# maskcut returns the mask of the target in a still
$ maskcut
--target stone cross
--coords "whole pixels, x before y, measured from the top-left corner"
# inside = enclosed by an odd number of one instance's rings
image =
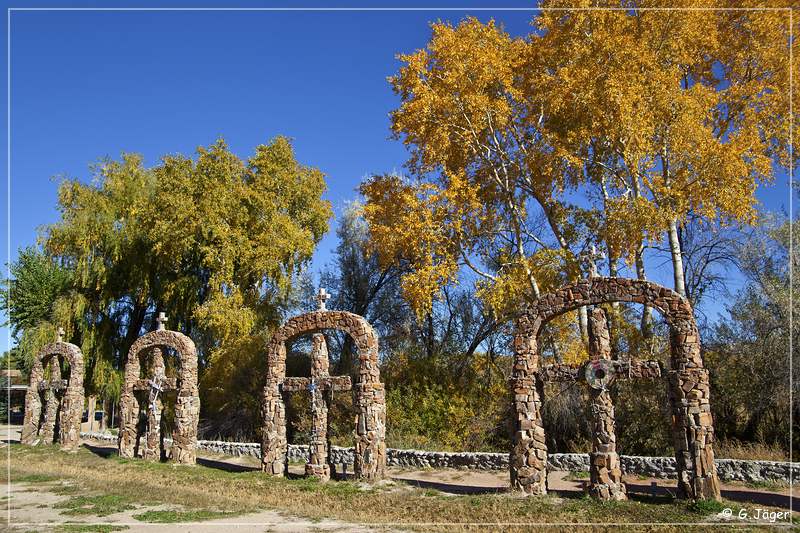
[[[320,288],[315,298],[317,305],[317,311],[326,311],[326,303],[332,296],[327,292],[325,288]]]
[[[63,342],[63,338],[65,334],[65,331],[62,326],[57,329],[57,342]]]
[[[157,325],[157,331],[161,331],[165,330],[165,323],[167,322],[168,318],[163,311],[161,313],[160,311],[156,321]]]
[[[589,250],[581,252],[579,255],[581,262],[588,267],[589,277],[598,277],[597,261],[604,259],[606,255],[601,251],[597,250],[594,244],[592,244]]]
[[[282,388],[283,392],[298,392],[304,390],[308,390],[311,396],[311,411],[312,417],[309,461],[304,469],[307,476],[313,476],[323,481],[330,480],[330,466],[328,462],[328,438],[327,434],[328,418],[328,409],[333,391],[346,391],[352,388],[350,376],[329,376],[329,363],[327,346],[323,335],[318,333],[313,335],[313,344],[311,358],[311,378],[287,378],[283,381]]]
[[[68,381],[61,378],[61,373],[60,364],[57,356],[53,356],[49,361],[50,375],[50,381],[43,380],[38,383],[38,390],[44,393],[45,400],[44,417],[42,425],[41,434],[43,442],[48,443],[52,443],[55,435],[57,413],[58,413],[60,401],[60,396],[67,387]]]
[[[589,315],[589,349],[591,360],[582,368],[565,365],[550,365],[542,368],[539,373],[541,380],[557,382],[575,382],[583,378],[590,388],[592,422],[592,451],[590,455],[590,479],[589,492],[592,497],[601,500],[623,500],[627,498],[616,447],[615,424],[615,411],[610,391],[608,387],[615,379],[626,378],[653,378],[661,376],[661,368],[657,361],[633,361],[626,363],[611,360],[611,342],[607,319],[604,311],[597,306]]]
[[[161,457],[161,420],[163,405],[160,394],[173,389],[172,384],[167,382],[165,374],[165,366],[162,349],[154,347],[149,360],[148,374],[152,376],[146,383],[149,388],[145,442],[142,453],[144,459],[158,461]]]

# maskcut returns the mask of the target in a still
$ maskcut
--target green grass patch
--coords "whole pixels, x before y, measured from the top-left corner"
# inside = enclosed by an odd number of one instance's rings
[[[47,489],[49,491],[55,494],[60,495],[73,495],[78,493],[82,490],[76,485],[72,484],[61,484],[63,485],[53,486]]]
[[[117,531],[121,531],[129,529],[129,526],[120,526],[104,524],[65,524],[58,527],[55,531],[67,533],[109,533]]]
[[[789,488],[789,483],[782,481],[767,480],[763,481],[758,481],[746,482],[744,485],[750,488],[763,490],[776,491],[780,491],[785,490]]]
[[[65,454],[56,450],[46,451],[11,445],[13,478],[41,474],[53,475],[81,491],[64,507],[80,514],[102,514],[129,509],[131,505],[161,505],[180,510],[151,512],[139,508],[137,519],[159,523],[209,520],[234,513],[251,512],[255,509],[272,509],[307,520],[336,519],[348,523],[390,523],[402,529],[415,528],[414,523],[460,523],[468,530],[468,523],[505,523],[496,531],[515,531],[520,529],[512,524],[561,523],[580,523],[570,529],[572,533],[592,532],[610,523],[666,524],[658,530],[676,533],[687,530],[681,523],[702,521],[724,507],[739,508],[742,504],[730,502],[692,504],[666,496],[652,498],[644,494],[630,494],[630,500],[621,502],[599,502],[587,497],[559,495],[525,498],[514,492],[492,493],[453,496],[403,482],[371,489],[365,483],[334,481],[321,483],[313,479],[270,477],[259,471],[232,472],[200,465],[191,467],[134,460],[120,460],[114,456],[99,456],[83,448],[75,454]],[[707,526],[692,526],[693,531],[717,532],[719,523],[711,523]],[[109,495],[105,497],[85,497],[87,493]],[[760,525],[748,524],[753,531],[761,529]],[[224,509],[227,513],[222,514],[208,509]],[[53,484],[41,487],[45,490],[53,490]]]
[[[55,504],[53,508],[65,509],[64,514],[73,515],[86,515],[107,516],[119,512],[135,509],[135,506],[131,504],[129,498],[115,494],[105,494],[94,496],[76,496],[62,502]]]
[[[698,500],[687,505],[690,511],[700,514],[706,515],[713,514],[717,514],[727,507],[726,505],[721,502],[714,500]]]
[[[16,482],[25,483],[48,483],[53,482],[58,480],[59,478],[55,476],[47,474],[30,474],[17,477],[12,477],[12,481]]]
[[[169,523],[192,522],[197,522],[216,519],[240,515],[243,513],[237,512],[229,512],[202,510],[174,511],[175,510],[154,510],[145,512],[132,516],[137,520],[150,523]]]

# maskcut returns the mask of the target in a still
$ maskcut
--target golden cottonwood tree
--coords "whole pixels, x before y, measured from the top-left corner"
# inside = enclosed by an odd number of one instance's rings
[[[686,296],[679,228],[690,213],[708,220],[751,223],[756,212],[755,187],[772,181],[775,163],[788,167],[789,57],[789,19],[786,11],[629,11],[546,11],[534,21],[541,36],[534,39],[541,75],[537,78],[555,142],[574,157],[568,160],[599,199],[600,231],[612,262],[621,257],[634,260],[639,278],[645,277],[642,253],[646,242],[660,241],[665,234],[671,254],[675,290]],[[658,7],[659,3],[645,2],[639,8]],[[564,2],[550,2],[547,7],[567,6]]]
[[[405,262],[404,293],[418,309],[429,308],[441,284],[455,281],[460,268],[471,269],[478,276],[484,297],[500,312],[580,274],[577,254],[593,241],[608,249],[613,274],[621,258],[637,264],[638,275],[644,277],[643,245],[665,235],[671,247],[676,289],[682,292],[683,275],[677,229],[690,211],[708,218],[749,221],[754,213],[756,184],[773,179],[775,164],[787,165],[788,73],[788,14],[784,12],[644,11],[636,8],[657,6],[647,2],[623,11],[545,11],[534,19],[535,32],[523,38],[512,38],[496,25],[469,18],[455,27],[445,23],[432,24],[432,37],[426,48],[401,57],[404,64],[391,81],[402,102],[392,115],[393,132],[410,148],[411,181],[392,176],[376,176],[361,185],[374,244],[385,262]],[[567,4],[551,1],[549,8]]]
[[[385,260],[405,259],[411,267],[403,282],[404,293],[418,310],[429,308],[440,284],[455,279],[459,267],[465,265],[482,278],[485,297],[497,308],[510,298],[539,295],[542,285],[573,259],[569,249],[577,237],[569,217],[570,208],[558,200],[559,193],[567,186],[565,174],[544,162],[552,158],[536,148],[542,134],[538,107],[529,105],[520,73],[527,69],[527,41],[512,38],[491,22],[485,25],[472,18],[455,27],[441,23],[432,25],[433,35],[427,49],[400,57],[406,63],[391,81],[403,104],[392,114],[394,134],[411,148],[410,169],[419,177],[434,176],[421,183],[404,182],[396,176],[377,176],[363,184],[361,190],[367,199],[365,210],[377,246]],[[391,233],[400,224],[409,229],[403,235]]]

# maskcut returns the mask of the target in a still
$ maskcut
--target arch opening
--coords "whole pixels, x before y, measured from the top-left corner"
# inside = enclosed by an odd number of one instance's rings
[[[319,334],[326,330],[339,330],[351,336],[355,343],[359,362],[356,382],[351,385],[353,393],[353,403],[357,411],[354,445],[355,449],[354,470],[357,477],[368,480],[381,479],[385,474],[386,453],[385,442],[385,392],[378,366],[378,337],[371,326],[360,316],[342,311],[329,311],[323,309],[292,318],[275,332],[268,346],[266,383],[262,394],[262,470],[270,475],[282,476],[286,473],[288,449],[284,392],[287,388],[297,390],[302,384],[286,377],[286,360],[287,344],[304,335]],[[350,382],[350,376],[329,377],[329,388],[343,390],[346,382]],[[327,347],[324,355],[327,362]]]
[[[670,328],[670,362],[667,378],[672,417],[672,434],[678,473],[677,497],[695,499],[720,499],[720,494],[713,453],[713,425],[710,406],[708,372],[702,365],[699,335],[691,307],[687,301],[675,292],[650,282],[618,278],[593,277],[544,295],[530,305],[517,320],[514,335],[514,363],[511,382],[516,415],[510,464],[511,485],[530,494],[545,494],[547,490],[547,449],[545,432],[542,423],[542,370],[539,365],[539,335],[544,324],[562,314],[580,307],[617,302],[630,302],[648,305],[660,311]]]
[[[65,450],[76,450],[80,443],[80,425],[84,402],[84,364],[82,352],[77,345],[60,341],[45,346],[37,356],[31,370],[28,389],[26,393],[25,412],[21,440],[22,444],[35,445],[40,443],[49,444],[56,442]],[[66,380],[62,374],[62,363],[69,367]]]
[[[190,338],[178,332],[161,329],[141,336],[130,348],[125,369],[124,387],[120,400],[120,425],[118,445],[119,456],[132,458],[139,456],[147,460],[169,460],[175,463],[192,465],[196,463],[196,449],[200,404],[197,382],[197,358],[195,345]],[[165,407],[172,407],[172,445],[168,448],[165,443],[165,434],[168,429],[163,416]]]

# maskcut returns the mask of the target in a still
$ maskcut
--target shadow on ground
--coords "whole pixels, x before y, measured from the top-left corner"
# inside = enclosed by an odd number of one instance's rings
[[[507,487],[491,487],[406,478],[399,476],[390,476],[393,480],[424,489],[436,490],[447,494],[460,495],[500,494],[510,492]],[[771,492],[759,492],[754,490],[722,489],[722,497],[728,500],[743,503],[778,507],[787,509],[793,508],[791,495]],[[628,482],[626,488],[631,500],[649,503],[670,503],[675,497],[675,486],[654,486],[649,484]],[[198,458],[196,463],[206,467],[236,473],[258,471],[258,467],[237,464],[205,458]],[[582,498],[585,492],[577,481],[574,487],[548,491],[562,498]],[[84,443],[84,447],[100,457],[107,458],[116,454],[116,449],[111,447],[97,446]],[[353,474],[334,473],[334,479],[354,480]],[[285,475],[289,479],[301,479],[304,475],[290,472]],[[11,443],[18,443],[18,441],[6,440]]]

